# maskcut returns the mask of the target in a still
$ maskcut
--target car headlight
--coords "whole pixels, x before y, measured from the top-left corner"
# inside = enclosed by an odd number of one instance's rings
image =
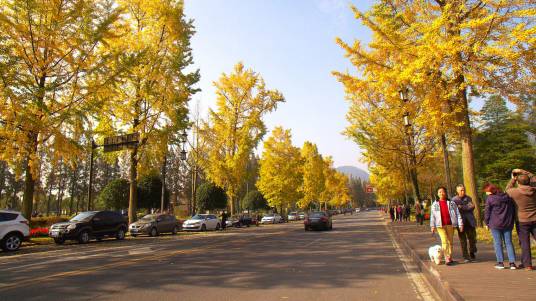
[[[68,230],[72,230],[76,228],[76,224],[69,224],[66,229]]]

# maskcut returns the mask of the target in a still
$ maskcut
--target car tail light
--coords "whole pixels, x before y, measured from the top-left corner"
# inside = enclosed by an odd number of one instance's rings
[[[27,220],[23,220],[19,222],[27,225],[29,225],[29,222]]]
[[[321,217],[321,219],[320,220],[324,222],[327,222],[328,220],[329,219],[325,217]]]

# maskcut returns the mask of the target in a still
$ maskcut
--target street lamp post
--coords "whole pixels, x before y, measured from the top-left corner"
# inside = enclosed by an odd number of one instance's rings
[[[416,169],[416,158],[415,149],[413,146],[412,135],[413,137],[413,128],[410,120],[410,116],[408,111],[406,110],[403,115],[403,118],[408,149],[409,153],[409,165],[410,177],[412,182],[414,193],[414,201],[420,201],[420,194],[418,184],[417,174]],[[408,95],[408,90],[405,88],[399,91],[400,97],[405,106],[406,106],[409,101]]]

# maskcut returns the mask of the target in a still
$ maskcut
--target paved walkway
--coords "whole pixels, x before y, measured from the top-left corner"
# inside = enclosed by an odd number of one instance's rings
[[[516,270],[496,270],[494,266],[496,261],[493,245],[482,242],[478,243],[477,263],[462,263],[461,247],[456,233],[454,237],[454,259],[460,263],[451,267],[443,265],[436,266],[430,262],[428,255],[428,247],[437,244],[441,244],[438,235],[432,236],[428,226],[421,226],[411,222],[398,222],[392,223],[388,221],[398,239],[411,248],[429,271],[442,285],[453,293],[454,299],[477,300],[536,300],[536,271]],[[516,254],[518,265],[521,254]]]

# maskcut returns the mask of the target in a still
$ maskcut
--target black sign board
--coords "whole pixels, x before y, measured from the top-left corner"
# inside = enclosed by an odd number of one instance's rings
[[[139,133],[128,134],[119,136],[107,137],[104,138],[104,152],[110,152],[134,148],[139,142]]]

